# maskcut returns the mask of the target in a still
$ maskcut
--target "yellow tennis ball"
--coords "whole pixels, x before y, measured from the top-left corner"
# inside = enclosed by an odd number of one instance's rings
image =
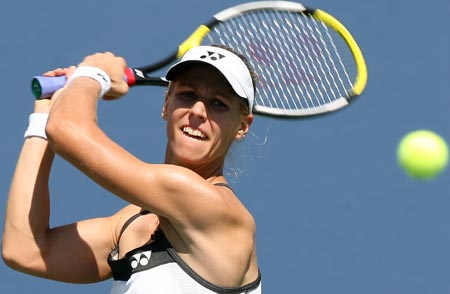
[[[398,161],[400,165],[406,172],[410,176],[415,179],[425,180],[434,178],[442,172],[447,166],[449,158],[449,153],[447,144],[444,139],[437,134],[429,130],[416,130],[405,135],[400,142],[398,146],[397,153]]]

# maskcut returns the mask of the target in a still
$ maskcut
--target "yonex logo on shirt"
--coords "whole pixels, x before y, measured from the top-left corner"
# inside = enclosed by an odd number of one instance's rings
[[[148,263],[150,259],[151,253],[151,251],[147,251],[145,252],[144,252],[133,255],[131,259],[130,258],[131,263],[130,263],[132,268],[135,269],[140,266],[146,266]]]

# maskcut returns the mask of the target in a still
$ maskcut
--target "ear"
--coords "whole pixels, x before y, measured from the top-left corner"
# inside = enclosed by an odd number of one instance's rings
[[[237,140],[241,140],[245,137],[249,130],[254,118],[253,114],[250,114],[246,116],[241,120],[240,128],[237,130],[235,138]]]
[[[163,119],[167,121],[168,117],[168,110],[167,112],[168,106],[168,94],[166,93],[165,99],[161,115]]]

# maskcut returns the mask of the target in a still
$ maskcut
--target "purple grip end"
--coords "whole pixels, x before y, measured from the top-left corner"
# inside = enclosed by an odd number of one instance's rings
[[[35,76],[34,79],[33,92],[38,91],[40,86],[40,93],[39,97],[35,97],[40,99],[49,97],[56,91],[64,86],[66,82],[66,76],[53,77]]]

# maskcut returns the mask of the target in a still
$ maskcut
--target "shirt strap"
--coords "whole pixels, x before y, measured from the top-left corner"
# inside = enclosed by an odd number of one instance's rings
[[[151,213],[147,210],[143,210],[138,213],[137,213],[129,218],[124,224],[119,234],[118,241],[117,239],[117,244],[119,244],[120,240],[121,237],[125,230],[134,220],[143,215],[145,215]]]

